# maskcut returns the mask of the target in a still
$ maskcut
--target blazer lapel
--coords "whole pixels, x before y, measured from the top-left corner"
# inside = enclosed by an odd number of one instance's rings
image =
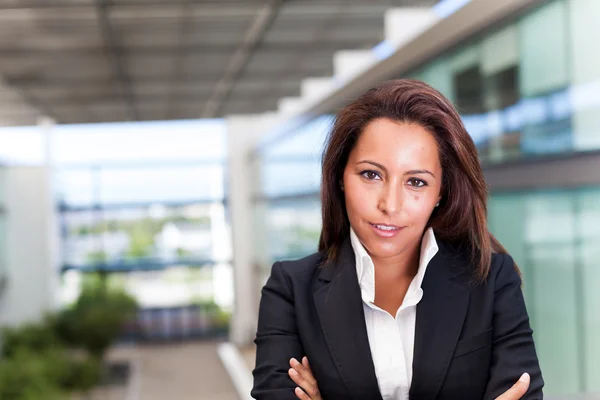
[[[469,262],[462,257],[456,257],[456,252],[449,250],[445,245],[440,244],[438,253],[431,261],[428,267],[422,284],[423,296],[417,307],[413,371],[413,375],[410,393],[410,399],[428,400],[436,398],[440,390],[448,369],[464,323],[469,300],[469,293],[467,288],[452,280],[464,271]]]
[[[334,265],[327,265],[323,267],[318,278],[320,282],[313,294],[314,301],[326,342],[338,371],[352,397],[357,400],[372,399],[381,399],[368,339],[361,294],[355,267],[354,254],[349,239],[343,245],[338,262]]]

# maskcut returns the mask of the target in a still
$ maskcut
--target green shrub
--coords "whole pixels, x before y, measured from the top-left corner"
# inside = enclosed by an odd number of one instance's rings
[[[39,323],[4,329],[1,333],[2,347],[0,357],[0,400],[61,400],[69,398],[68,392],[72,390],[86,392],[98,383],[101,376],[103,355],[119,334],[124,322],[134,314],[137,307],[136,302],[121,288],[108,285],[104,276],[93,276],[85,280],[82,292],[75,304],[54,316],[49,316]],[[82,348],[86,351],[75,351]]]
[[[229,328],[230,321],[231,317],[230,313],[224,310],[217,304],[213,301],[199,301],[197,303],[203,313],[204,313],[208,316],[211,326],[216,329],[220,330],[224,330]]]
[[[65,380],[63,382],[64,386],[70,390],[82,391],[85,392],[91,389],[99,383],[101,377],[102,365],[100,361],[92,357],[87,357],[80,360],[74,360],[72,359],[69,365],[69,370]]]
[[[105,276],[96,275],[88,277],[84,282],[81,294],[73,306],[62,311],[59,315],[57,321],[57,327],[60,337],[72,347],[80,347],[85,349],[96,358],[101,359],[107,349],[119,335],[125,322],[134,315],[137,308],[136,301],[121,288],[109,285]]]
[[[42,352],[33,351],[28,349],[20,348],[13,353],[11,357],[0,360],[0,399],[7,400],[60,400],[68,398],[67,394],[61,387],[68,377],[70,370],[69,361],[63,349],[48,349]]]
[[[61,347],[62,344],[56,332],[56,320],[52,317],[48,316],[40,323],[35,323],[27,324],[14,328],[6,328],[2,330],[2,357],[11,357],[14,353],[20,349],[27,349],[36,352],[42,352],[46,350]]]

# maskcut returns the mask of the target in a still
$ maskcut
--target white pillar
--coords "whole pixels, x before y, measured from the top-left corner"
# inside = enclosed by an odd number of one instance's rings
[[[228,179],[229,190],[228,197],[228,205],[232,231],[235,304],[230,333],[230,340],[238,346],[244,346],[252,343],[255,335],[258,312],[258,302],[260,297],[258,279],[254,261],[256,257],[253,251],[254,246],[253,241],[256,233],[253,221],[252,194],[256,184],[249,161],[249,155],[254,145],[262,135],[267,133],[277,119],[274,114],[251,116],[233,116],[228,118],[228,144],[229,148]]]
[[[51,187],[51,170],[46,166],[16,166],[5,168],[5,191],[6,225],[5,225],[7,284],[0,303],[0,326],[12,326],[39,320],[46,311],[56,310],[58,304],[58,286],[59,280],[58,243],[59,233],[57,221],[57,214]]]

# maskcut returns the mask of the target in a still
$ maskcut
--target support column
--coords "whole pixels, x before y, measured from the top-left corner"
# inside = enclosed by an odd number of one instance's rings
[[[254,191],[258,186],[249,157],[254,145],[263,134],[267,133],[277,119],[275,115],[268,114],[255,116],[233,116],[228,119],[228,148],[229,152],[228,175],[228,208],[232,230],[234,287],[235,299],[235,305],[231,324],[230,339],[233,343],[239,346],[245,346],[251,344],[255,336],[258,313],[258,304],[260,292],[258,272],[255,268],[254,240],[260,227],[255,226],[253,217],[254,213],[252,202],[252,198]]]

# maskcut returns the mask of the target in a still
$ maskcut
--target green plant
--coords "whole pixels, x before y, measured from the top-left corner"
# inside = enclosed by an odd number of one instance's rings
[[[0,360],[0,398],[4,400],[61,400],[69,398],[66,391],[61,387],[67,379],[69,372],[69,360],[64,349],[58,348],[45,350],[41,352],[23,348],[18,348],[11,356]]]
[[[100,374],[100,362],[84,353],[77,354],[67,348],[65,343],[58,334],[59,320],[56,316],[47,316],[39,323],[32,323],[13,328],[7,328],[2,331],[2,356],[0,360],[0,399],[31,400],[62,399],[65,395],[65,390],[74,390],[87,391],[99,382]]]
[[[95,358],[91,357],[86,357],[82,359],[72,359],[69,366],[68,374],[63,382],[64,386],[71,390],[87,391],[94,387],[99,382],[101,375],[101,362]]]
[[[2,356],[6,358],[12,357],[21,349],[26,349],[35,352],[42,352],[51,349],[61,347],[62,343],[56,332],[56,319],[52,316],[46,316],[41,323],[36,323],[26,324],[19,327],[3,329],[1,334],[2,340]]]
[[[182,258],[191,256],[192,253],[190,251],[183,248],[178,248],[176,249],[177,255],[178,257]]]
[[[137,305],[134,299],[121,288],[115,285],[110,285],[105,275],[96,274],[87,277],[84,281],[82,292],[73,306],[62,311],[58,316],[57,327],[60,336],[65,342],[74,347],[82,347],[99,360],[103,358],[104,353],[117,337],[125,322],[134,315]]]
[[[130,232],[130,246],[127,252],[127,257],[140,258],[150,256],[152,249],[154,243],[154,239],[152,233],[147,226],[142,225],[135,225]]]
[[[220,330],[228,329],[230,324],[231,314],[223,309],[217,304],[211,300],[209,301],[204,301],[196,302],[202,311],[201,312],[205,313],[208,317],[211,324],[213,328]]]
[[[108,256],[106,252],[102,250],[98,250],[100,251],[94,251],[87,254],[87,261],[91,264],[99,264],[106,263],[108,259]]]

